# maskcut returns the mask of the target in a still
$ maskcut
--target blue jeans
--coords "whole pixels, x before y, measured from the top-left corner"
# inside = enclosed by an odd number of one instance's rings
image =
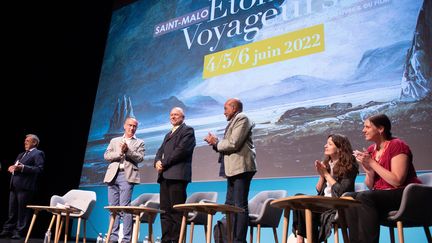
[[[132,192],[134,184],[128,182],[125,176],[125,172],[119,171],[116,176],[116,177],[112,182],[108,184],[108,202],[110,206],[129,206],[131,201]],[[118,241],[119,221],[121,217],[123,221],[123,237],[122,242],[131,242],[132,224],[132,216],[133,215],[129,214],[122,213],[116,217],[113,227],[112,233],[110,237],[110,241]]]
[[[234,243],[246,243],[246,238],[248,226],[249,219],[248,202],[248,197],[250,186],[251,181],[253,176],[256,172],[246,172],[241,174],[229,177],[227,177],[227,191],[225,204],[232,205],[242,208],[245,211],[242,213],[238,213],[234,214],[234,219],[230,222],[233,222],[233,233]]]

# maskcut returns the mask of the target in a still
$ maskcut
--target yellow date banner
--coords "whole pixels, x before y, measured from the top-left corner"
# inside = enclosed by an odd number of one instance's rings
[[[228,73],[247,69],[281,61],[324,51],[324,25],[320,24],[293,32],[288,33],[257,42],[252,43],[230,49],[207,55],[204,57],[203,78],[208,78]]]

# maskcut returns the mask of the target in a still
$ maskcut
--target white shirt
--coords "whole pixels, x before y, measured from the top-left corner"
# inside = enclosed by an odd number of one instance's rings
[[[324,196],[327,197],[332,197],[331,192],[331,187],[332,187],[328,181],[326,181],[326,186],[324,190]],[[330,174],[333,178],[333,169],[334,167],[337,162],[338,161],[334,161],[334,162],[330,160],[329,162],[330,168]]]
[[[135,134],[134,136],[130,137],[132,138],[127,138],[123,136],[123,140],[121,140],[129,146],[130,145],[130,141],[133,139],[137,139],[136,138]],[[123,160],[122,160],[119,165],[119,169],[123,169],[122,170],[124,169],[124,165]]]

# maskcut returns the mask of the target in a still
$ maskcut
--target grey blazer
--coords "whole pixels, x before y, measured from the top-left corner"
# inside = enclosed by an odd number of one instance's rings
[[[125,175],[128,182],[133,183],[140,183],[140,180],[138,167],[138,163],[142,162],[144,158],[144,141],[141,139],[132,139],[128,145],[129,149],[123,157],[121,153],[120,145],[123,139],[123,137],[112,138],[104,154],[104,159],[110,163],[104,178],[104,183],[108,183],[112,182],[116,175],[120,164],[122,161],[124,164]]]
[[[257,169],[255,148],[252,139],[252,130],[255,125],[242,111],[236,115],[230,123],[225,132],[224,138],[217,143],[217,151],[224,155],[224,167],[226,176],[231,177],[246,172],[255,172]]]

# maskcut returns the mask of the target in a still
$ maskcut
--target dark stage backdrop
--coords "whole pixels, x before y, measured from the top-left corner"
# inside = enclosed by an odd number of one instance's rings
[[[113,12],[87,144],[80,186],[101,185],[107,164],[102,157],[111,138],[122,134],[123,119],[131,114],[141,122],[136,136],[145,140],[145,162],[140,164],[142,183],[154,183],[156,178],[153,162],[156,151],[170,127],[168,113],[173,106],[183,107],[186,112],[186,123],[195,128],[197,141],[193,162],[193,181],[218,180],[217,156],[202,139],[210,131],[222,136],[226,123],[223,113],[223,102],[230,97],[237,97],[244,101],[245,111],[256,124],[254,131],[254,141],[257,148],[258,178],[269,178],[314,175],[313,161],[322,158],[323,146],[328,135],[335,132],[348,135],[355,149],[366,147],[361,131],[364,119],[372,114],[385,113],[392,119],[394,135],[407,141],[414,153],[415,165],[418,170],[432,170],[429,153],[432,149],[431,58],[431,1],[415,0],[344,0],[340,1],[258,0],[231,1],[225,0],[139,0],[121,7]]]
[[[35,197],[34,204],[48,205],[53,194],[62,195],[71,189],[78,187],[82,168],[84,155],[91,118],[112,10],[112,0],[80,1],[25,1],[7,1],[2,4],[2,9],[9,14],[2,16],[2,80],[0,87],[2,141],[0,156],[1,169],[0,174],[0,229],[8,217],[9,184],[10,176],[6,168],[14,163],[17,155],[24,150],[25,134],[36,133],[41,139],[40,149],[46,153],[46,164],[38,185],[39,189]],[[42,238],[49,224],[50,215],[40,212],[32,234],[32,238]]]

